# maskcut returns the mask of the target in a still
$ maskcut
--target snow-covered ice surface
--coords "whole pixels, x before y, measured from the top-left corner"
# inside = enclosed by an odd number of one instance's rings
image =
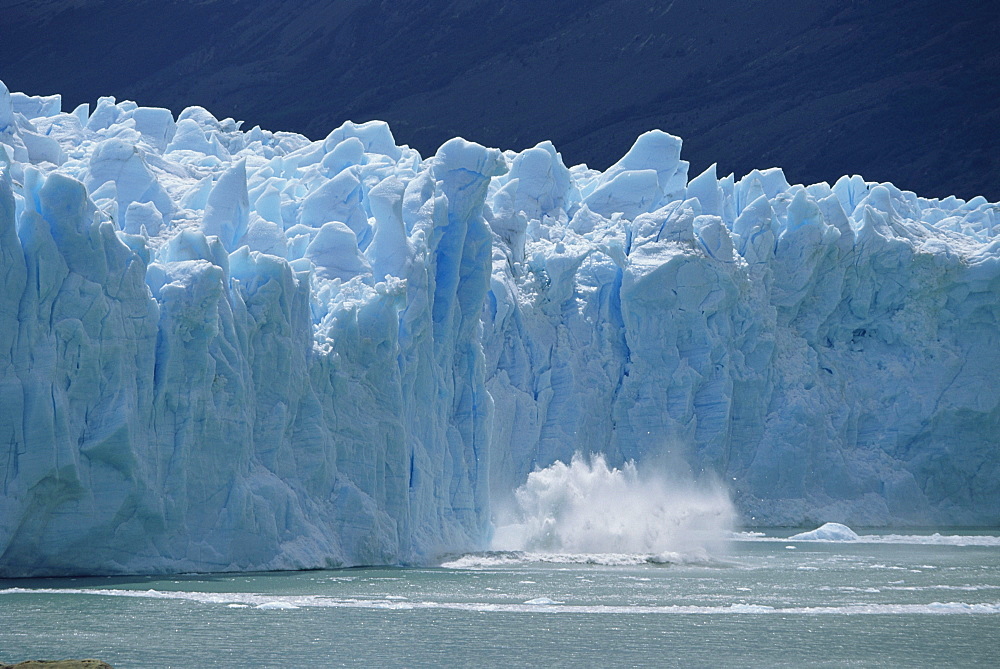
[[[581,453],[603,453],[609,466],[680,467],[716,474],[729,485],[739,512],[753,524],[794,525],[830,519],[864,526],[1000,523],[1000,274],[999,209],[982,198],[931,200],[856,176],[806,187],[788,184],[778,168],[718,179],[713,169],[689,180],[679,138],[657,131],[645,133],[619,162],[603,173],[565,165],[549,142],[516,155],[454,138],[427,160],[395,140],[385,123],[345,124],[320,141],[217,119],[199,106],[174,114],[108,98],[65,114],[58,98],[12,94],[0,88],[0,575],[278,569],[422,561],[489,546],[491,499],[505,501],[532,471]]]

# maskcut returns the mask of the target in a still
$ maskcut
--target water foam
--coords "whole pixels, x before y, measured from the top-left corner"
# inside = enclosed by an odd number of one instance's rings
[[[691,559],[706,561],[713,555],[723,551],[732,532],[735,510],[725,489],[716,482],[699,482],[648,470],[640,471],[633,461],[619,469],[609,467],[604,456],[599,454],[586,458],[577,453],[568,465],[560,461],[530,474],[525,484],[515,492],[515,508],[498,513],[493,546],[496,550],[521,551],[533,554],[643,556],[642,561],[657,557],[664,563],[682,562]]]
[[[829,606],[780,607],[748,603],[735,603],[711,606],[699,605],[580,605],[563,603],[543,596],[520,603],[425,601],[402,601],[386,598],[371,599],[337,598],[315,595],[270,595],[254,593],[207,593],[203,592],[111,589],[48,589],[8,588],[0,591],[0,596],[14,594],[61,594],[180,600],[265,611],[291,611],[301,608],[341,608],[395,610],[456,610],[473,612],[627,614],[662,614],[729,615],[738,614],[859,615],[911,615],[1000,614],[1000,602],[971,603],[963,602],[933,602],[926,604],[852,604]]]
[[[701,552],[688,554],[675,552],[651,553],[579,553],[557,552],[507,551],[488,551],[480,553],[468,553],[442,562],[439,566],[448,569],[484,570],[532,564],[587,565],[616,567],[646,565],[690,565],[712,567],[728,566],[730,563],[715,557],[705,556]]]

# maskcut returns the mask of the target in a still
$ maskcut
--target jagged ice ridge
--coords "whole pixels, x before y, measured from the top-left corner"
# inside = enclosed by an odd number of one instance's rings
[[[428,160],[395,140],[384,122],[346,123],[321,141],[217,119],[200,106],[173,113],[106,98],[64,114],[59,98],[12,94],[0,88],[0,576],[54,574],[278,569],[425,561],[443,553],[486,548],[490,538],[490,505],[524,482],[529,472],[580,452],[605,453],[609,463],[669,463],[722,477],[748,523],[767,524],[839,521],[858,524],[1000,523],[1000,240],[1000,208],[982,198],[931,200],[856,176],[809,186],[789,185],[778,168],[718,179],[714,167],[689,181],[679,139],[658,130],[644,134],[618,163],[602,173],[581,165],[567,168],[550,142],[515,154],[453,138]]]

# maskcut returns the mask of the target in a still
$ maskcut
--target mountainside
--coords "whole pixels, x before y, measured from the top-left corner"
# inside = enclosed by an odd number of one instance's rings
[[[122,3],[99,0],[33,2],[1,1],[0,75],[14,89],[61,93],[67,103],[93,102],[98,92],[176,110],[194,103],[254,125],[298,131],[316,139],[344,121],[388,120],[398,139],[429,157],[450,137],[462,136],[505,149],[521,150],[552,139],[569,165],[584,162],[599,170],[608,167],[644,132],[658,127],[686,138],[686,155],[698,173],[717,160],[720,174],[779,166],[797,183],[831,182],[843,174],[858,174],[930,196],[1000,199],[1000,57],[995,46],[1000,16],[991,0],[804,1],[790,4],[779,0],[647,3],[636,0],[468,1],[175,0]]]
[[[64,112],[59,98],[11,94],[0,86],[0,576],[281,569],[429,561],[445,553],[489,547],[492,510],[534,470],[581,452],[603,453],[607,462],[720,476],[749,524],[996,525],[1000,520],[1000,224],[1000,207],[982,197],[933,199],[854,176],[811,186],[791,185],[779,168],[719,178],[713,166],[691,179],[679,138],[658,130],[642,134],[623,157],[603,172],[566,164],[550,141],[516,154],[453,138],[428,159],[397,143],[385,122],[345,123],[317,142],[295,133],[240,128],[198,106],[178,113],[108,98]]]

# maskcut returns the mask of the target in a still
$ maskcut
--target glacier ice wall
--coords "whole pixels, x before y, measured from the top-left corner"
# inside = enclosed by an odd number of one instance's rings
[[[617,462],[655,458],[671,452],[695,469],[723,474],[748,521],[764,524],[798,524],[840,518],[859,524],[914,523],[996,523],[1000,518],[1000,269],[995,228],[1000,221],[1000,207],[977,200],[928,201],[893,186],[844,177],[834,185],[789,186],[780,170],[755,171],[739,181],[717,178],[713,167],[685,185],[679,140],[657,131],[641,136],[628,155],[604,174],[562,166],[550,145],[534,148],[513,159],[510,173],[494,180],[491,224],[498,236],[484,343],[491,375],[486,384],[496,403],[492,478],[495,490],[508,490],[536,466],[570,458],[574,450],[604,452]]]
[[[384,123],[345,124],[320,141],[252,128],[192,106],[179,114],[106,98],[64,114],[59,98],[12,94],[0,86],[0,575],[270,569],[422,561],[448,551],[484,548],[490,537],[490,503],[524,482],[529,472],[580,451],[604,453],[611,465],[633,459],[714,472],[728,481],[744,518],[759,524],[839,520],[857,524],[1000,523],[1000,244],[995,235],[1000,209],[980,198],[932,200],[856,177],[806,187],[789,185],[777,168],[719,180],[713,169],[689,181],[679,139],[657,130],[641,136],[625,157],[604,173],[566,165],[549,142],[516,154],[453,139],[428,160],[396,142]]]

